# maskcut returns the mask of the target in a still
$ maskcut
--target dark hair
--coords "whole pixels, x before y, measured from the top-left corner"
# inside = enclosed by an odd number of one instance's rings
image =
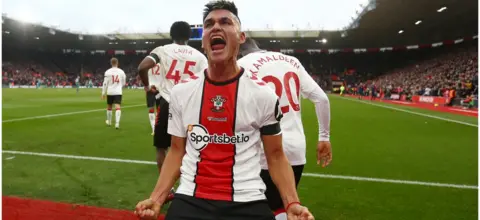
[[[258,42],[252,38],[251,37],[247,37],[245,40],[245,41],[242,45],[241,43],[241,48],[246,48],[244,49],[253,48],[258,48],[259,46],[258,47]]]
[[[209,13],[215,10],[219,10],[221,9],[229,11],[237,17],[240,22],[240,20],[238,16],[238,10],[234,2],[230,1],[222,0],[217,0],[215,1],[211,1],[205,5],[205,8],[203,14],[203,21],[207,17]]]
[[[190,24],[184,21],[178,21],[173,23],[170,29],[170,35],[173,41],[186,41],[190,39],[191,35],[191,29]]]
[[[261,51],[261,50],[258,45],[256,40],[252,39],[254,38],[247,37],[244,43],[241,44],[239,50],[239,56],[237,56],[237,60],[238,59],[249,54],[254,52]]]

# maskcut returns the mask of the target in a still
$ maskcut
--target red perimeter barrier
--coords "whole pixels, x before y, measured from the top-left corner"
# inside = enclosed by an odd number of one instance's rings
[[[139,219],[133,214],[133,211],[104,208],[89,206],[64,203],[60,203],[49,201],[29,199],[25,199],[14,197],[4,197],[2,199],[2,219],[15,220],[74,220],[78,219],[85,220],[135,220]],[[165,216],[160,216],[158,220],[163,220]]]
[[[448,99],[444,97],[430,96],[412,96],[412,101],[415,102],[429,103],[443,105],[443,104],[447,104],[448,100]]]

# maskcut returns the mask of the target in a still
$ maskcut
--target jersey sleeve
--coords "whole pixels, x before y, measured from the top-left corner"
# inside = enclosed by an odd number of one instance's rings
[[[262,114],[260,125],[260,129],[261,135],[276,135],[281,134],[280,121],[283,116],[282,112],[281,112],[279,104],[279,100],[275,93],[267,87],[265,86],[263,91],[261,92],[262,98],[258,104],[261,106],[260,111]]]
[[[120,85],[125,86],[126,84],[126,78],[127,78],[125,73],[126,72],[122,71],[122,79],[121,83],[123,83]]]
[[[168,125],[168,129],[167,131],[170,135],[180,137],[186,137],[186,132],[183,125],[182,121],[182,113],[181,108],[177,95],[179,91],[174,88],[171,92],[171,99],[169,105]]]
[[[159,63],[160,61],[161,54],[163,50],[163,48],[164,47],[161,46],[157,47],[153,50],[151,52],[147,57],[151,59],[155,62],[155,64]]]
[[[105,95],[107,91],[108,84],[109,82],[107,81],[111,78],[107,76],[109,75],[108,74],[107,71],[104,75],[104,78],[102,86],[102,95]]]
[[[303,96],[313,102],[315,106],[315,110],[319,126],[319,141],[329,141],[330,135],[330,105],[328,97],[324,91],[321,88],[306,71],[302,65],[300,72],[300,78],[301,92]]]

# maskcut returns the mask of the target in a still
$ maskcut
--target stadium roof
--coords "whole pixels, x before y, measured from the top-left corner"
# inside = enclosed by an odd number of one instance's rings
[[[53,26],[58,29],[81,34],[107,34],[119,32],[124,33],[147,33],[168,32],[172,23],[177,20],[182,20],[192,24],[202,24],[202,9],[209,0],[188,0],[174,1],[142,0],[140,4],[116,4],[109,1],[83,0],[48,0],[49,4],[45,4],[40,1],[22,0],[4,1],[2,12],[11,18],[23,21],[41,23],[49,27]],[[294,30],[298,28],[312,30],[316,29],[329,30],[341,30],[352,22],[351,16],[357,17],[355,11],[360,11],[370,0],[301,0],[301,4],[297,4],[293,11],[289,2],[281,1],[277,5],[270,1],[233,0],[239,9],[243,30],[260,30],[272,27],[276,30]],[[104,12],[115,15],[106,16]]]
[[[401,1],[377,0],[374,8],[367,8],[361,15],[347,30],[339,31],[306,30],[290,31],[277,31],[273,30],[253,31],[247,31],[247,35],[258,40],[263,48],[317,48],[321,49],[330,48],[353,48],[360,47],[364,48],[390,46],[399,46],[415,44],[429,44],[440,41],[449,40],[476,35],[478,31],[478,2],[474,0],[465,0],[461,1],[451,0],[405,0]],[[4,45],[8,41],[10,45],[17,45],[25,47],[53,48],[66,49],[150,49],[170,42],[169,33],[153,33],[125,34],[119,33],[108,35],[80,35],[33,24],[27,24],[3,17],[3,39]],[[197,41],[191,41],[191,45],[199,48],[201,43]]]
[[[244,32],[250,37],[255,38],[270,38],[274,39],[275,38],[314,38],[319,37],[321,30],[309,30],[287,31],[277,31],[273,30],[257,31],[248,31],[248,30]],[[155,40],[170,39],[169,33],[119,33],[110,35],[114,37],[119,40]]]

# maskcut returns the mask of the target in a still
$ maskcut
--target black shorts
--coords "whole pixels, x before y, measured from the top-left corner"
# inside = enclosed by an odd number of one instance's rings
[[[247,202],[241,202],[219,201],[201,199],[181,194],[176,194],[167,212],[165,220],[225,220],[275,220],[273,213],[269,208],[266,200]]]
[[[261,170],[261,171],[260,175],[264,182],[266,186],[266,190],[265,194],[267,198],[269,207],[273,211],[277,210],[281,208],[284,208],[284,205],[282,199],[278,190],[276,186],[272,180],[270,174],[268,170]],[[304,165],[300,165],[296,166],[292,166],[292,167],[294,174],[296,187],[298,187],[303,171]]]
[[[160,99],[156,99],[155,95],[157,94],[149,91],[147,92],[146,93],[146,98],[147,106],[148,108],[152,108],[156,106],[157,108],[159,105]]]
[[[108,105],[117,104],[121,104],[122,100],[122,95],[107,95],[107,103]]]
[[[167,133],[168,126],[169,104],[163,97],[160,97],[157,112],[154,131],[154,143],[153,145],[158,148],[167,148],[170,146],[171,142],[171,135]]]

